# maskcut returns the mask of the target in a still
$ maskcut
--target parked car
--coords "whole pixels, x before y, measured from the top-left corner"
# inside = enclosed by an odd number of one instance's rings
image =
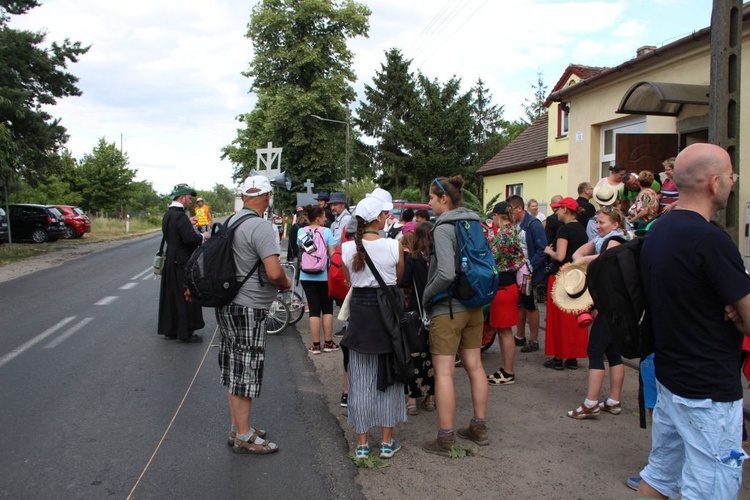
[[[34,204],[10,204],[9,209],[10,234],[13,241],[29,240],[39,243],[57,240],[62,236],[65,228],[65,222],[61,211],[53,206],[49,206]]]
[[[0,244],[4,243],[9,241],[8,228],[8,218],[6,213],[4,209],[0,207]]]
[[[66,239],[76,238],[80,238],[86,233],[91,232],[91,224],[90,220],[83,210],[77,206],[63,205],[55,205],[55,207],[61,211],[63,215],[65,224],[65,229],[62,237]]]
[[[394,200],[393,203],[394,207],[391,213],[395,219],[400,220],[401,214],[403,210],[407,208],[411,208],[415,212],[420,209],[424,209],[428,211],[430,220],[434,222],[435,216],[433,210],[429,204],[410,202],[406,200]]]

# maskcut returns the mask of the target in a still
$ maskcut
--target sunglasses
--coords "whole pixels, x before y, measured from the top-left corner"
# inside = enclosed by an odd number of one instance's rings
[[[441,183],[440,184],[439,178],[435,178],[433,181],[433,182],[443,193],[447,193],[447,192]]]

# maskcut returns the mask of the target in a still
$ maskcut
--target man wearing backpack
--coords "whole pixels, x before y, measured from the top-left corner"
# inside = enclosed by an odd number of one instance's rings
[[[269,180],[261,175],[247,177],[240,191],[244,207],[228,220],[227,225],[247,214],[256,214],[237,227],[233,237],[233,245],[235,264],[238,276],[245,277],[258,261],[262,262],[253,276],[245,282],[232,303],[216,308],[216,317],[220,332],[219,364],[221,371],[222,384],[229,387],[228,397],[231,426],[228,443],[236,454],[266,454],[278,451],[278,446],[264,439],[266,433],[250,426],[250,414],[253,398],[260,396],[265,357],[266,331],[265,321],[267,313],[279,289],[284,290],[291,288],[291,284],[279,261],[280,251],[278,233],[274,225],[260,216],[269,207],[272,188]]]
[[[730,192],[737,179],[726,151],[715,145],[700,143],[685,148],[677,157],[673,177],[681,195],[676,207],[654,224],[644,240],[640,256],[641,281],[652,316],[655,356],[654,360],[658,395],[653,415],[652,446],[648,464],[642,471],[638,497],[659,498],[737,498],[741,484],[742,462],[746,456],[742,450],[743,390],[740,378],[742,336],[750,334],[750,281],[737,248],[728,234],[712,221],[717,211],[725,209]]]
[[[544,227],[539,220],[524,209],[524,201],[520,196],[514,195],[505,200],[513,207],[512,213],[519,230],[525,232],[526,255],[532,270],[532,283],[535,287],[546,282],[545,265],[546,256],[544,250],[547,245]],[[535,301],[534,293],[530,295],[521,295],[519,303],[519,321],[515,340],[517,345],[525,346],[520,351],[526,353],[539,350],[538,333],[539,335],[540,313]],[[525,326],[528,321],[530,337],[527,344],[525,336]]]

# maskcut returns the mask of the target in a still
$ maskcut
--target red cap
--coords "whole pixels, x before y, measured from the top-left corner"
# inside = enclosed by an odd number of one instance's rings
[[[571,197],[565,197],[557,203],[551,204],[551,206],[554,210],[560,207],[564,207],[574,212],[578,210],[579,205],[575,199]]]

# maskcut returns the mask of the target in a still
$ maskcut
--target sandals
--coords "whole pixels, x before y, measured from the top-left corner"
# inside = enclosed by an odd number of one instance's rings
[[[599,404],[597,404],[591,408],[587,407],[585,404],[581,404],[579,407],[574,410],[567,411],[567,416],[574,419],[589,419],[598,418],[601,412]]]
[[[419,414],[416,403],[408,403],[406,406],[406,412],[408,416],[416,416]]]
[[[255,439],[259,439],[257,432],[254,432],[247,441],[242,441],[236,438],[235,439],[232,452],[240,454],[268,454],[277,452],[280,448],[276,444],[263,439],[259,444]]]
[[[430,412],[435,411],[436,407],[434,400],[430,400],[426,398],[422,401],[421,405],[424,410]]]
[[[233,446],[236,436],[236,431],[233,430],[229,432],[227,443],[228,446]],[[251,428],[252,431],[258,435],[261,439],[265,439],[266,435],[267,434],[265,430]]]

